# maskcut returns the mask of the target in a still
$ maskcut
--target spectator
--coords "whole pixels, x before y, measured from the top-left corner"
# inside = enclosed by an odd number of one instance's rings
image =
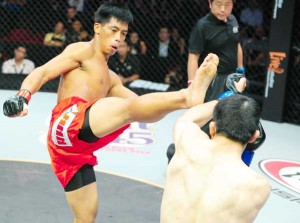
[[[73,7],[68,7],[67,10],[65,21],[64,20],[65,27],[67,31],[71,31],[72,29],[72,24],[76,17],[77,13],[76,9]]]
[[[131,48],[128,42],[128,40],[126,40],[120,45],[118,49],[117,54],[113,55],[108,62],[109,66],[114,72],[118,74],[121,79],[122,83],[127,86],[131,82],[140,78],[140,74],[141,70],[139,58],[131,54],[130,53]]]
[[[0,46],[0,66],[1,68],[4,61],[3,49],[1,45]]]
[[[69,6],[75,8],[77,12],[83,12],[84,8],[85,0],[68,0],[68,2]]]
[[[89,41],[91,38],[88,32],[84,29],[80,20],[76,18],[73,22],[72,24],[72,28],[71,30],[66,32],[66,44],[68,45],[71,43],[73,43],[81,41]]]
[[[61,22],[57,22],[54,29],[54,32],[47,33],[44,38],[44,45],[49,46],[59,47],[63,47],[65,43],[66,39],[64,32],[64,24]]]
[[[163,83],[165,78],[165,75],[176,66],[180,63],[180,50],[178,45],[171,37],[170,29],[166,26],[161,26],[158,34],[159,38],[157,42],[150,48],[147,54],[148,59],[151,64],[151,70],[148,71],[150,72],[147,76],[150,80]]]
[[[27,59],[25,59],[26,55],[26,49],[24,46],[20,45],[16,47],[14,51],[14,58],[8,60],[3,63],[2,68],[2,73],[9,74],[26,74],[26,75],[30,73],[34,70],[35,66],[33,62],[31,60]]]
[[[146,55],[147,51],[147,47],[144,41],[140,39],[139,35],[137,31],[132,31],[129,35],[129,40],[131,49],[130,53],[133,55]]]
[[[168,74],[166,74],[165,79],[165,83],[170,85],[169,86],[168,91],[169,91],[179,90],[185,87],[186,79],[184,74],[180,66],[176,66],[170,70]]]
[[[4,7],[7,7],[5,8],[11,11],[19,12],[26,3],[26,1],[24,0],[17,0],[19,1],[13,0],[7,0],[3,2]]]
[[[246,40],[250,41],[256,39],[260,39],[264,38],[265,34],[263,26],[263,12],[257,0],[250,0],[246,3],[248,3],[248,7],[244,8],[241,12],[241,14],[240,19],[243,25],[243,27],[241,31],[242,35]]]
[[[172,37],[174,40],[178,45],[180,50],[180,54],[183,56],[186,52],[186,45],[185,40],[180,34],[177,28],[173,27],[172,30]]]
[[[239,27],[236,19],[232,14],[234,0],[209,0],[210,12],[200,19],[198,21],[192,30],[189,40],[188,69],[188,76],[189,80],[193,80],[198,64],[206,54],[211,53],[218,54],[220,61],[218,68],[218,74],[208,90],[206,96],[206,101],[216,99],[218,95],[222,92],[224,82],[228,75],[237,71],[238,66],[240,72],[243,68],[243,54],[241,46],[239,42]]]
[[[263,26],[263,12],[260,6],[256,0],[251,0],[247,2],[248,6],[241,11],[240,19],[243,25],[241,31],[241,39],[244,49],[249,49],[247,52],[247,58],[245,62],[251,70],[253,67],[265,69],[267,59],[265,51],[260,51],[254,48],[260,48],[256,46],[262,45],[266,39],[266,35],[265,30]]]

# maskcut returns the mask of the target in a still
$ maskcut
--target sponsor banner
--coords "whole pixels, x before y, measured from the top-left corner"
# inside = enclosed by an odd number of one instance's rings
[[[268,69],[266,81],[265,94],[265,98],[268,98],[269,90],[269,89],[274,87],[275,78],[275,74],[282,74],[285,72],[285,68],[281,68],[282,61],[283,63],[286,58],[286,53],[284,52],[271,52],[269,53],[270,59],[270,63]]]
[[[282,122],[283,117],[285,97],[286,85],[288,70],[289,58],[294,19],[295,7],[295,0],[275,0],[274,7],[273,16],[271,21],[271,25],[269,38],[268,45],[269,64],[268,69],[266,75],[266,81],[262,113],[262,118],[271,121]]]
[[[111,143],[103,148],[104,151],[114,152],[129,153],[135,153],[145,155],[151,154],[152,148],[150,145],[155,144],[155,124],[153,123],[149,123],[133,122],[130,127],[123,132],[120,136]]]
[[[269,160],[264,160],[259,163],[259,165],[262,171],[272,179],[283,186],[291,190],[300,194],[300,162],[286,160],[276,159],[267,159]]]

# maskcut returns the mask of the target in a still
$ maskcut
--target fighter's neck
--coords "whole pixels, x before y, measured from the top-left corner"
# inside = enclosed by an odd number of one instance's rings
[[[95,37],[90,41],[91,45],[92,49],[93,47],[94,53],[97,57],[104,57],[107,62],[110,56],[109,54],[105,54],[103,51],[100,41],[99,37],[96,34]]]
[[[225,137],[220,135],[216,135],[212,140],[216,142],[216,151],[223,152],[227,154],[227,153],[231,153],[242,154],[243,150],[244,152],[245,145],[242,145],[242,144],[229,139]]]

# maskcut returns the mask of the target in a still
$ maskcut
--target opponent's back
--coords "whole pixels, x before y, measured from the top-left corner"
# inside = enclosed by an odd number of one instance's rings
[[[229,148],[225,145],[208,139],[206,140],[197,140],[176,146],[176,152],[169,165],[167,174],[168,176],[163,197],[161,213],[161,223],[222,223],[247,223],[252,222],[265,202],[269,195],[270,189],[268,182],[253,171],[242,162],[240,158],[227,153]]]

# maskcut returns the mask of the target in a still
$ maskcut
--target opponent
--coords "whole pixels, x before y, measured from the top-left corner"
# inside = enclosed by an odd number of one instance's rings
[[[220,96],[219,94],[219,99],[231,96],[235,94],[242,94],[245,90],[247,86],[247,80],[243,74],[238,73],[234,73],[229,75],[228,76],[224,84],[224,91]],[[259,130],[260,134],[254,142],[250,143],[248,143],[241,157],[245,164],[249,166],[250,166],[254,156],[254,151],[260,147],[264,142],[266,138],[266,135],[261,123],[260,121],[257,128]],[[170,162],[175,152],[175,147],[174,143],[171,143],[168,148],[166,154],[168,159],[168,163]],[[202,128],[203,131],[210,136],[209,129],[209,124],[211,120],[209,120]]]
[[[13,117],[27,115],[29,102],[32,94],[36,93],[46,82],[59,76],[61,77],[57,95],[57,104],[53,110],[48,135],[48,148],[51,159],[52,168],[64,188],[67,200],[74,214],[74,222],[95,222],[98,208],[98,198],[95,174],[93,168],[97,163],[94,151],[104,146],[112,141],[128,127],[130,123],[137,121],[142,122],[156,122],[172,111],[188,108],[203,103],[206,91],[215,74],[219,61],[218,57],[213,54],[208,55],[197,71],[193,86],[176,92],[154,93],[138,97],[136,94],[123,86],[119,77],[107,67],[108,58],[115,53],[119,46],[123,43],[128,32],[128,25],[134,20],[128,8],[118,4],[107,3],[100,6],[95,15],[94,32],[94,38],[89,42],[80,42],[69,45],[62,53],[29,74],[22,84],[21,89],[16,95],[6,100],[3,107],[5,116]]]
[[[180,223],[184,222],[193,223],[226,223],[230,222],[235,223],[248,223],[253,222],[256,217],[268,198],[271,190],[269,182],[250,168],[241,160],[241,156],[245,148],[247,143],[254,142],[259,135],[258,127],[260,115],[259,107],[254,100],[246,96],[240,94],[236,94],[218,101],[216,100],[191,108],[178,119],[175,125],[173,134],[176,150],[167,170],[167,177],[161,207],[161,223]],[[213,120],[209,126],[210,137],[199,128],[212,118]]]

